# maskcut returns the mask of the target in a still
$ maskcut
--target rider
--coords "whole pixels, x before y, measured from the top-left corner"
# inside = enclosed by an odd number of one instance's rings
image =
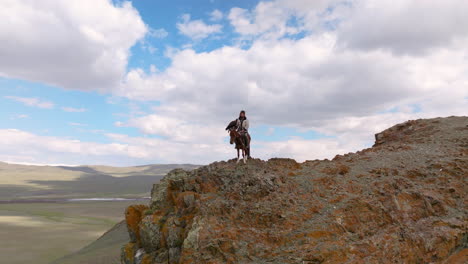
[[[236,128],[238,132],[242,135],[245,143],[246,143],[248,149],[249,147],[250,149],[250,144],[248,135],[249,123],[249,119],[248,121],[244,110],[242,110],[239,115],[239,117],[236,121]]]

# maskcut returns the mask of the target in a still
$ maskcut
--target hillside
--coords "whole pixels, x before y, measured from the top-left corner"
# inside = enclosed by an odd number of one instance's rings
[[[105,233],[99,238],[85,247],[76,252],[63,257],[51,263],[52,264],[73,264],[80,263],[84,264],[86,263],[93,264],[102,263],[100,264],[109,263],[119,263],[120,258],[118,253],[121,247],[122,243],[125,243],[128,239],[128,235],[126,231],[126,225],[124,221],[121,221],[112,228]]]
[[[151,204],[130,206],[125,212],[130,241],[122,247],[122,263],[376,263],[466,263],[468,238],[467,227],[468,117],[449,117],[410,121],[394,126],[376,135],[376,143],[372,148],[336,157],[332,160],[317,160],[298,163],[289,159],[251,160],[245,165],[236,165],[235,161],[217,162],[192,171],[174,170],[153,186]]]

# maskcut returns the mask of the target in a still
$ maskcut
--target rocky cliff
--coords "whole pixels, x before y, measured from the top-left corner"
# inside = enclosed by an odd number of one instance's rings
[[[374,147],[353,153],[337,156],[332,160],[317,160],[300,163],[290,159],[249,160],[247,164],[236,164],[234,160],[214,163],[191,171],[173,170],[159,183],[153,186],[151,204],[130,206],[125,213],[130,242],[122,247],[121,259],[124,264],[165,263],[395,263],[466,263],[468,259],[467,205],[468,147],[468,116],[409,121],[392,127],[376,135]]]

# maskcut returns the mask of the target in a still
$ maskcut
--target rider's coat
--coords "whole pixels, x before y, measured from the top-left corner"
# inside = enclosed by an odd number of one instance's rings
[[[243,131],[241,130],[248,131],[249,127],[249,121],[248,119],[244,119],[243,121],[238,118],[236,121],[236,126],[238,131]]]

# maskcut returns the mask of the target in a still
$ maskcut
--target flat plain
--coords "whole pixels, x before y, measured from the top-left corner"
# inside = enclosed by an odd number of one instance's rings
[[[37,263],[36,264],[50,263],[54,260],[74,252],[84,247],[96,239],[123,219],[124,211],[127,206],[136,202],[134,201],[114,201],[110,202],[96,201],[84,202],[42,203],[26,203],[0,204],[0,251],[0,255],[11,264]],[[115,256],[119,257],[119,251],[116,249]]]
[[[160,165],[151,165],[127,167],[92,166],[42,166],[11,164],[0,162],[0,239],[0,256],[11,264],[33,263],[37,264],[50,263],[58,259],[57,263],[87,263],[80,260],[74,261],[78,257],[72,253],[84,250],[96,256],[102,253],[102,258],[110,260],[105,263],[114,263],[118,260],[121,243],[118,239],[126,239],[127,234],[123,228],[112,228],[124,219],[124,210],[129,204],[143,203],[147,201],[126,200],[122,201],[67,201],[67,199],[86,198],[137,198],[148,197],[152,184],[157,183],[166,173],[174,168],[181,168],[190,169],[198,166],[179,164]],[[97,244],[93,242],[104,234],[112,240],[100,239]],[[55,199],[56,202],[43,202]],[[95,251],[96,245],[101,251]]]

